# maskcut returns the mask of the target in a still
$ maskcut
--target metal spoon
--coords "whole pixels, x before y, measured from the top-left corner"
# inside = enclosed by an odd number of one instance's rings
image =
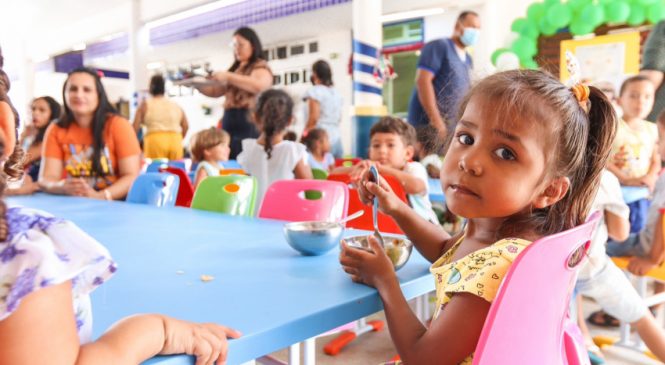
[[[380,233],[378,229],[378,201],[375,196],[373,199],[373,222],[374,230],[373,234],[381,245],[382,247],[386,247],[385,246],[384,240]],[[379,185],[380,181],[380,177],[378,171],[375,166],[371,165],[369,170],[372,176],[371,177],[374,182]]]
[[[364,214],[364,210],[360,210],[336,222],[341,225],[349,221],[357,218],[363,215]]]

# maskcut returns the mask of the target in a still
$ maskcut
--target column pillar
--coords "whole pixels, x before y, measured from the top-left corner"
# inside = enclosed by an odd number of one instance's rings
[[[382,85],[374,76],[374,72],[382,46],[382,24],[380,18],[382,14],[382,2],[375,0],[353,0],[352,5],[353,43],[352,47],[353,51],[353,105],[354,115],[352,125],[352,151],[355,156],[367,157],[369,144],[369,131],[372,125],[387,113],[382,96]]]

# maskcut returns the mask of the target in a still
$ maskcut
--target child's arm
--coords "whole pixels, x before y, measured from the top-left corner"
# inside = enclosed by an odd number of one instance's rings
[[[642,276],[652,269],[661,264],[665,261],[665,252],[662,227],[663,213],[660,213],[656,225],[650,253],[647,257],[634,257],[630,259],[628,266],[628,271],[636,275]]]
[[[398,180],[405,190],[406,194],[413,194],[415,195],[424,193],[427,189],[427,187],[423,180],[416,176],[407,172],[400,170],[394,168],[389,166],[377,164],[378,170],[380,174],[385,174],[393,176]]]
[[[367,182],[359,184],[359,195],[364,204],[369,204],[375,196],[379,201],[379,209],[384,213],[390,215],[413,243],[416,248],[428,261],[433,262],[437,260],[445,251],[447,243],[451,241],[451,236],[439,226],[427,221],[420,216],[405,203],[395,196],[387,183],[382,178],[380,186],[372,182]]]
[[[429,328],[425,327],[411,310],[403,295],[390,261],[376,240],[372,238],[370,242],[371,249],[379,254],[348,247],[343,243],[340,259],[345,271],[350,274],[354,281],[376,287],[382,299],[391,337],[404,363],[424,365],[433,364],[459,364],[474,351],[490,307],[490,303],[476,296],[466,293],[455,294],[445,308],[444,312],[435,319]]]
[[[633,179],[628,177],[620,168],[610,161],[607,163],[606,168],[616,176],[622,186],[634,186],[641,185],[638,179]]]
[[[608,232],[608,236],[612,239],[616,241],[622,242],[626,240],[630,233],[630,224],[629,220],[622,217],[606,210],[604,212],[604,216]]]
[[[196,173],[196,175],[194,181],[194,190],[196,190],[198,186],[208,175],[204,168],[200,168]]]
[[[28,364],[32,363],[97,365],[126,364],[138,364],[158,354],[188,353],[197,356],[197,364],[209,363],[204,361],[210,359],[217,359],[219,364],[224,364],[226,357],[227,337],[239,337],[240,333],[227,328],[210,324],[202,325],[181,321],[159,315],[144,315],[129,317],[117,323],[97,341],[80,346],[73,309],[71,283],[67,282],[37,290],[24,298],[16,311],[0,322],[0,364]]]
[[[301,159],[297,164],[293,171],[296,179],[311,179],[313,178],[311,168],[306,163],[304,159]]]

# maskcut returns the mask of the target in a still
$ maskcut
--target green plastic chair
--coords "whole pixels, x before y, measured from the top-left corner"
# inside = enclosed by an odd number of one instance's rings
[[[224,176],[210,176],[206,178],[201,182],[196,190],[192,201],[191,208],[228,214],[252,217],[254,214],[257,190],[257,183],[254,177],[242,175],[228,175]]]
[[[312,168],[312,174],[314,179],[319,180],[327,180],[328,176],[328,172],[324,170],[317,168]]]

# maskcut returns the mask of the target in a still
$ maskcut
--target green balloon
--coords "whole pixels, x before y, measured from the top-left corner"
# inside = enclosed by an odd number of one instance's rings
[[[513,32],[520,33],[527,24],[528,20],[524,18],[518,18],[513,21],[511,25],[511,29]]]
[[[589,22],[582,21],[579,19],[575,19],[571,24],[569,29],[572,34],[578,36],[593,33],[595,27],[588,23]]]
[[[570,0],[569,2],[568,0],[568,5],[571,9],[573,12],[577,12],[591,2],[591,0]]]
[[[520,37],[514,41],[511,47],[512,51],[516,54],[521,61],[531,58],[538,53],[537,45],[536,41],[533,39],[525,37]]]
[[[572,15],[570,8],[565,4],[559,4],[552,4],[547,10],[546,16],[544,18],[553,26],[559,28],[564,27],[570,23]]]
[[[540,20],[539,24],[539,28],[542,35],[546,36],[550,36],[555,34],[560,27],[552,26],[554,25],[550,24],[546,17],[544,17]]]
[[[536,39],[540,33],[539,27],[538,27],[537,23],[529,19],[525,25],[520,33],[522,36],[534,39]]]
[[[662,1],[651,5],[647,8],[646,13],[646,17],[650,23],[655,24],[657,23],[665,17],[665,5]]]
[[[544,3],[546,7],[551,6],[555,4],[559,4],[561,3],[560,0],[545,0]]]
[[[499,56],[504,53],[506,52],[510,52],[510,49],[504,48],[500,48],[496,50],[491,54],[491,63],[495,66],[496,66],[496,62]]]
[[[520,62],[522,67],[522,68],[529,69],[538,69],[539,67],[539,66],[536,61],[532,58],[525,60]]]
[[[533,22],[536,22],[540,20],[545,14],[545,7],[543,3],[532,3],[527,9],[527,18]]]
[[[604,10],[602,6],[596,5],[592,3],[587,5],[580,10],[579,20],[582,20],[587,23],[594,28],[604,22],[605,18]]]
[[[624,23],[628,18],[630,14],[630,5],[626,1],[622,0],[617,0],[610,3],[605,6],[605,14],[608,22],[615,23]]]
[[[629,25],[634,26],[640,25],[644,23],[646,19],[646,9],[641,5],[636,3],[632,3],[630,9],[631,7],[629,18],[628,16],[627,22]]]
[[[650,5],[655,3],[659,0],[637,0],[636,2],[642,5]]]

